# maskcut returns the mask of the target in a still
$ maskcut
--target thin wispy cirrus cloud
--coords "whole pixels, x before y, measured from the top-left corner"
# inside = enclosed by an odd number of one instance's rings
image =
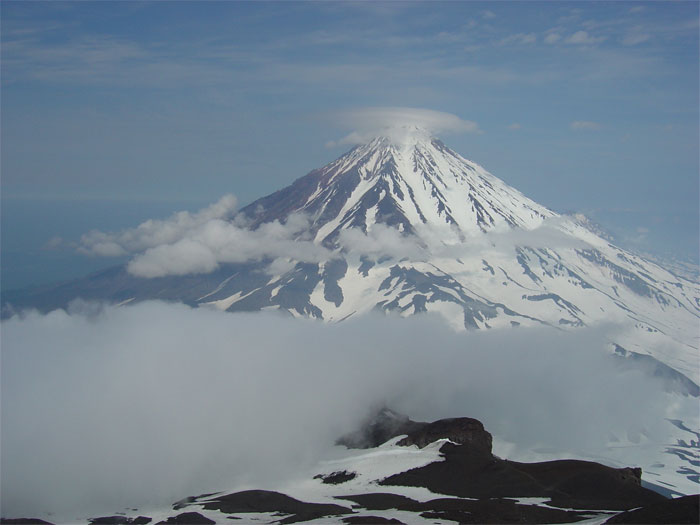
[[[302,60],[282,60],[275,56],[292,47],[306,46],[310,48],[343,46],[350,42],[355,45],[400,47],[421,46],[428,49],[429,39],[426,35],[393,35],[369,30],[358,40],[356,32],[318,30],[307,34],[296,36],[280,36],[262,45],[237,47],[212,42],[206,39],[180,47],[164,46],[162,42],[136,42],[108,34],[84,36],[66,41],[44,41],[38,33],[32,37],[5,41],[3,58],[9,83],[18,77],[31,78],[42,81],[76,84],[81,83],[119,84],[137,77],[141,83],[165,87],[198,82],[234,84],[241,79],[272,76],[285,81],[327,81],[334,76],[345,81],[375,77],[382,74],[381,69],[358,75],[359,63],[347,61],[319,64],[317,69]],[[532,31],[496,38],[489,32],[477,39],[481,45],[532,44],[538,40],[537,32]],[[567,39],[567,43],[590,44],[601,42],[607,37],[592,37],[585,31],[578,31]],[[418,60],[404,66],[429,71],[437,66],[428,53],[425,60]],[[200,57],[227,61],[228,70],[202,63]],[[472,70],[478,74],[470,75],[472,81],[484,78],[487,71],[472,65]],[[487,9],[481,16],[490,20],[497,15]],[[396,64],[390,73],[395,76],[403,69]],[[553,43],[554,37],[550,35],[544,38],[547,43]],[[373,64],[371,60],[363,62],[365,69]],[[442,31],[437,36],[442,40],[448,32]],[[473,35],[464,33],[473,40],[479,35]],[[318,76],[326,71],[325,79]]]
[[[544,43],[551,45],[556,43],[560,41],[562,37],[559,33],[553,32],[552,33],[548,33],[543,39]]]
[[[652,37],[646,33],[636,32],[626,35],[622,40],[623,45],[628,46],[632,46],[646,42]]]
[[[429,57],[391,63],[364,59],[360,62],[349,59],[310,62],[294,57],[285,58],[284,49],[307,46],[310,51],[320,47],[336,47],[348,44],[397,49],[428,44],[426,36],[390,35],[369,30],[359,41],[356,32],[338,32],[318,31],[296,37],[278,37],[261,46],[232,46],[214,43],[206,39],[183,46],[154,42],[133,42],[107,34],[78,37],[67,41],[45,41],[38,33],[31,37],[5,41],[3,45],[4,85],[26,80],[69,85],[132,85],[135,78],[142,87],[176,89],[182,86],[229,85],[238,89],[261,81],[277,90],[291,82],[295,84],[335,83],[340,84],[370,84],[378,79],[413,80],[416,69],[438,77],[442,68]],[[494,78],[490,73],[493,69],[472,65],[469,70],[477,73],[469,76],[482,82]],[[226,62],[225,69],[215,63]]]
[[[432,52],[429,35],[388,35],[384,32],[366,30],[359,40],[356,32],[318,30],[308,34],[292,36],[284,34],[257,46],[232,46],[203,39],[184,46],[165,46],[163,42],[136,42],[110,35],[89,35],[65,41],[44,41],[38,34],[28,39],[4,41],[4,82],[13,82],[18,78],[31,78],[39,81],[75,84],[123,84],[136,77],[143,86],[175,88],[184,85],[230,85],[240,89],[262,80],[279,90],[291,82],[300,85],[331,83],[349,86],[362,83],[371,85],[378,80],[393,78],[399,81],[415,81],[415,70],[423,71],[426,78],[435,77],[455,78],[455,74],[471,83],[516,83],[527,80],[525,73],[511,68],[485,67],[473,64],[466,68],[447,62],[436,61]],[[408,61],[379,62],[371,59],[359,63],[347,58],[338,61],[310,63],[297,57],[283,58],[284,50],[301,46],[313,50],[322,47],[339,47],[350,43],[372,47],[400,49],[421,46],[421,57]],[[533,31],[497,37],[489,30],[483,35],[473,33],[473,28],[459,36],[482,46],[499,46],[507,44],[533,45],[540,40],[551,45],[561,40],[560,32],[545,34]],[[570,44],[589,45],[603,42],[608,36],[595,36],[579,29],[563,41]],[[211,62],[203,63],[200,57],[208,57],[215,61],[225,60],[227,67],[222,68]],[[441,31],[434,38],[444,42],[445,35],[458,33]],[[625,37],[626,42],[638,41],[639,35]],[[492,11],[486,10],[486,19],[496,17]]]
[[[566,44],[583,45],[593,45],[601,43],[608,38],[605,36],[594,36],[590,35],[587,31],[579,30],[571,35],[565,39]]]
[[[499,41],[499,45],[504,45],[521,44],[519,45],[533,44],[537,42],[537,35],[534,33],[519,33],[517,34],[511,35]]]
[[[570,123],[570,129],[577,131],[580,130],[585,130],[589,131],[598,130],[601,128],[601,124],[597,123],[598,122],[581,120],[579,121],[574,121]]]

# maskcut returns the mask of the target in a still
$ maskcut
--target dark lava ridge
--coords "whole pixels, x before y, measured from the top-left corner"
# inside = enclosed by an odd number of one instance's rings
[[[285,524],[306,521],[324,517],[351,514],[352,510],[343,506],[332,504],[307,503],[278,492],[262,490],[249,490],[221,496],[212,499],[196,503],[208,510],[217,510],[224,513],[233,515],[243,513],[279,513],[289,515],[277,523]]]
[[[323,484],[331,484],[335,485],[344,483],[353,479],[356,477],[356,473],[343,470],[331,473],[326,475],[320,474],[314,476],[314,479],[321,479]]]
[[[338,499],[349,500],[370,511],[375,510],[389,510],[393,509],[415,513],[419,513],[424,518],[442,519],[456,521],[460,523],[499,523],[503,524],[518,523],[528,524],[543,523],[571,523],[591,517],[589,513],[556,509],[533,505],[519,504],[515,501],[507,499],[488,499],[474,500],[451,498],[442,498],[421,502],[402,496],[389,493],[373,493],[367,494],[337,497]]]

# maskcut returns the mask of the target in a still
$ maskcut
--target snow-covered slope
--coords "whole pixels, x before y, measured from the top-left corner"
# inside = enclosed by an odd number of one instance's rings
[[[489,173],[480,166],[463,158],[421,130],[415,130],[400,141],[387,137],[378,137],[366,144],[358,146],[335,161],[298,180],[291,186],[259,200],[247,207],[243,212],[254,218],[254,224],[282,218],[293,212],[303,212],[312,218],[312,230],[317,242],[332,243],[340,231],[355,228],[368,233],[375,224],[385,224],[407,233],[416,233],[418,227],[425,225],[443,230],[448,226],[461,237],[479,232],[495,231],[504,227],[519,227],[531,229],[540,225],[543,219],[556,214],[534,202]]]

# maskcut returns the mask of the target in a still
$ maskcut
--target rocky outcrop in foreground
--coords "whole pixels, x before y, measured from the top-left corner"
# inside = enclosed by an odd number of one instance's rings
[[[301,483],[306,485],[306,497],[298,499],[273,490],[249,490],[231,493],[218,493],[186,498],[174,504],[169,516],[157,520],[144,516],[109,516],[88,520],[91,525],[107,524],[118,525],[232,523],[270,523],[287,524],[305,522],[350,524],[411,523],[432,523],[436,520],[461,523],[498,523],[502,524],[571,523],[594,518],[600,523],[700,523],[700,495],[669,499],[641,485],[641,468],[613,468],[592,462],[567,459],[537,463],[523,463],[506,460],[493,455],[491,435],[478,420],[467,418],[444,419],[431,423],[417,422],[387,409],[382,409],[364,423],[357,431],[340,438],[338,443],[358,451],[358,455],[344,459],[344,469],[329,470]],[[375,477],[377,472],[406,454],[427,459],[416,467],[400,467],[387,476]],[[418,501],[408,487],[421,487],[436,497]],[[1,524],[47,524],[46,520],[2,519]]]

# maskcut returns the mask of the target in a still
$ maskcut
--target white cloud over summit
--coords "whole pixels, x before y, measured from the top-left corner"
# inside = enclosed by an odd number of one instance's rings
[[[433,135],[444,133],[482,133],[477,123],[469,120],[465,120],[451,113],[419,108],[399,107],[367,107],[339,112],[333,116],[336,123],[341,127],[354,130],[338,141],[333,141],[326,144],[330,147],[340,144],[354,144],[366,142],[377,136],[388,136],[393,139],[400,139],[405,134],[426,133]]]

